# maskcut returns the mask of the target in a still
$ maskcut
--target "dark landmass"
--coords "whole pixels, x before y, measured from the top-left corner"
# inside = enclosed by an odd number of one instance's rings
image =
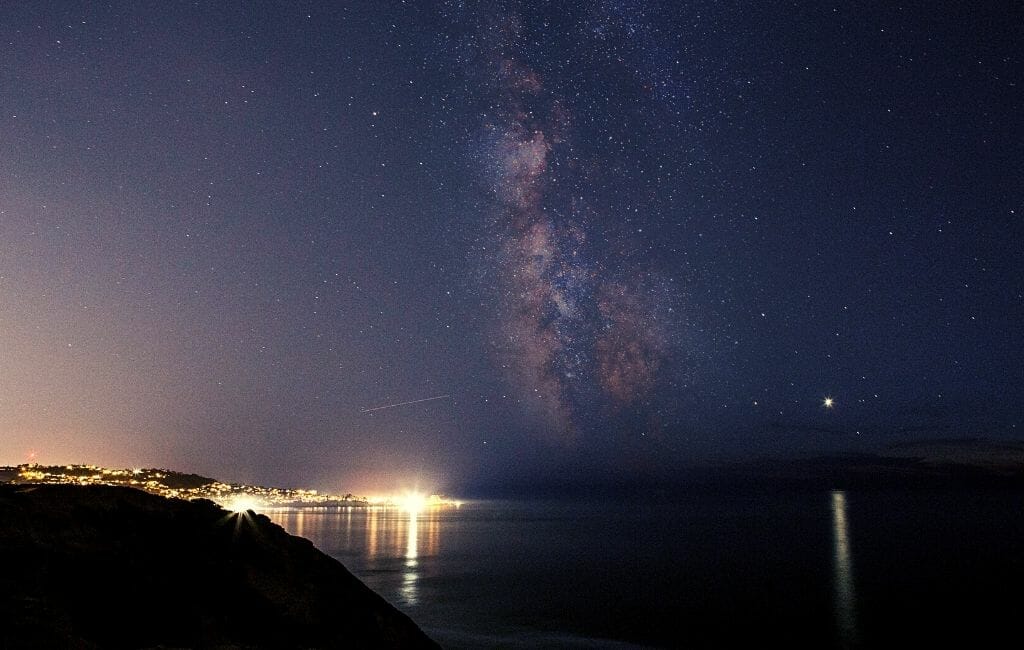
[[[598,478],[580,480],[581,473],[568,466],[555,477],[524,477],[522,481],[506,480],[500,485],[481,482],[478,486],[479,497],[552,496],[586,498],[633,496],[638,499],[669,498],[687,491],[727,491],[751,489],[854,489],[990,487],[1024,489],[1024,442],[965,438],[916,441],[892,445],[874,451],[801,457],[764,457],[751,460],[679,467],[669,472],[650,470],[639,479],[625,470]]]
[[[875,453],[858,453],[791,459],[765,459],[719,467],[721,480],[762,484],[769,483],[784,486],[822,488],[858,488],[862,489],[900,487],[1024,487],[1024,443],[1013,441],[999,441],[963,439],[925,441],[893,445]]]
[[[0,484],[0,647],[7,648],[265,648],[432,648],[437,646],[409,619],[359,581],[338,562],[317,550],[310,541],[293,536],[257,513],[233,514],[208,501],[168,499],[128,487]]]

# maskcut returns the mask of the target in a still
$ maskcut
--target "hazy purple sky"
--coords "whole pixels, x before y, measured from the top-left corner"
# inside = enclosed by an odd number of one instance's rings
[[[420,487],[466,493],[541,486],[550,480],[640,482],[721,458],[863,448],[916,437],[1022,437],[1024,297],[1024,137],[1019,2],[899,7],[817,3],[590,2],[372,3],[13,3],[0,10],[0,460],[166,466],[227,479],[350,490]],[[449,397],[369,412],[364,409],[444,395]]]

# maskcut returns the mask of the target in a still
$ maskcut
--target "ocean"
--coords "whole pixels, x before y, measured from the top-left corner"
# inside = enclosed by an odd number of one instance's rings
[[[479,501],[411,514],[395,509],[304,509],[266,513],[289,532],[308,538],[413,619],[445,648],[645,647],[779,647],[802,648],[947,647],[996,643],[1003,633],[1015,633],[1024,600],[1024,495],[1016,490],[705,491],[678,496],[582,501]]]

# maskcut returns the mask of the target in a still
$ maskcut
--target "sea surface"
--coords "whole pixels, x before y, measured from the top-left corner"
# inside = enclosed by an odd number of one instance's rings
[[[290,532],[308,538],[413,619],[444,647],[789,647],[812,648],[901,647],[1020,647],[1001,638],[1017,639],[1024,608],[1024,493],[1015,490],[917,490],[700,492],[669,499],[649,497],[586,501],[481,501],[412,513],[394,509],[306,509],[266,513]]]

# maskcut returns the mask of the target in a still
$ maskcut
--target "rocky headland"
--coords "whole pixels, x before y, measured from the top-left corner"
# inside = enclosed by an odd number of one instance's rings
[[[232,513],[208,501],[169,499],[122,486],[0,485],[0,648],[431,648],[438,647],[408,618],[363,584],[340,563],[316,549],[308,540],[291,536],[267,518],[254,512]]]

